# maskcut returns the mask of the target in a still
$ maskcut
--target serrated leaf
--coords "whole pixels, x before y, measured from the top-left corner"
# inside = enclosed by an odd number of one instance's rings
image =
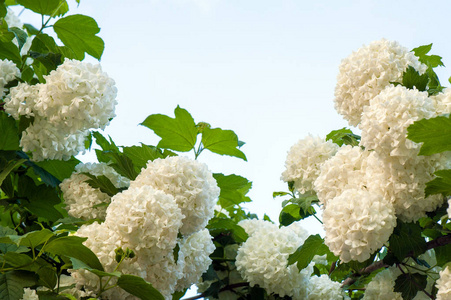
[[[19,135],[14,118],[10,117],[4,112],[0,112],[0,133],[1,131],[0,140],[0,150],[20,150],[19,143]]]
[[[420,149],[419,155],[431,155],[433,154],[451,150],[451,120],[449,116],[438,116],[438,117],[427,119],[423,119],[415,122],[407,128],[407,137],[411,140],[417,143],[423,143]]]
[[[33,231],[21,236],[10,236],[11,241],[15,243],[18,246],[25,246],[30,248],[34,248],[46,242],[55,235],[54,234],[54,233],[47,229],[42,229],[44,230],[37,231]]]
[[[109,178],[103,175],[99,176],[96,176],[89,173],[81,173],[89,177],[90,179],[85,181],[92,187],[98,189],[102,192],[109,195],[111,197],[112,197],[118,193],[119,193],[119,189],[114,186],[114,185]]]
[[[235,223],[232,219],[215,217],[210,220],[207,226],[207,228],[212,230],[219,229],[223,229],[230,230],[236,242],[241,243],[246,241],[248,237],[248,235],[243,228]]]
[[[435,254],[437,261],[437,265],[441,267],[442,267],[449,262],[451,262],[451,244],[449,244],[447,245],[441,246],[434,248]]]
[[[70,259],[72,263],[72,269],[76,270],[80,269],[84,269],[89,271],[95,274],[100,277],[111,276],[115,277],[119,277],[122,275],[119,271],[109,272],[102,271],[95,269],[94,269],[88,265],[84,262],[78,259],[71,257]]]
[[[150,283],[146,282],[143,278],[137,276],[131,275],[127,275],[123,274],[117,281],[117,285],[129,293],[133,295],[138,297],[143,300],[163,300],[165,299],[161,293],[153,287]]]
[[[431,49],[433,44],[432,43],[428,45],[423,45],[413,49],[412,51],[414,52],[415,56],[420,57],[421,57],[427,54]]]
[[[425,289],[427,285],[427,276],[422,274],[417,273],[409,274],[411,273],[406,273],[398,276],[398,277],[395,281],[394,292],[398,292],[402,294],[402,299],[407,300],[411,300],[416,296],[418,292]]]
[[[53,26],[53,28],[59,39],[76,54],[77,58],[80,60],[84,59],[85,53],[87,53],[95,58],[100,59],[104,50],[104,41],[95,35],[101,31],[96,22],[93,18],[79,14],[67,16],[58,20]]]
[[[451,170],[439,170],[434,173],[437,177],[431,181],[430,181],[426,183],[425,194],[426,197],[430,195],[439,194],[447,195],[451,195]]]
[[[37,35],[39,32],[39,30],[32,25],[27,23],[26,22],[23,26],[27,31],[29,35]]]
[[[68,6],[66,1],[58,0],[38,0],[40,1],[32,0],[16,0],[18,4],[19,4],[37,13],[42,15],[55,16],[59,16],[66,13],[68,10]]]
[[[177,156],[174,152],[167,150],[163,150],[156,147],[143,144],[140,146],[123,147],[123,153],[131,159],[134,165],[137,169],[139,171],[146,166],[148,161],[152,161],[158,158],[164,158],[170,156]]]
[[[279,218],[279,223],[284,226],[287,226],[293,223],[302,219],[300,212],[301,208],[296,204],[289,204],[284,207],[280,213]]]
[[[12,272],[0,273],[0,299],[17,300],[22,299],[23,293],[24,288],[32,286],[36,284],[36,278],[32,273],[23,271],[10,271]]]
[[[184,109],[177,106],[174,112],[176,118],[171,118],[165,115],[157,114],[148,116],[141,125],[147,127],[155,132],[161,139],[157,146],[160,148],[165,148],[177,151],[187,152],[193,149],[196,143],[198,131],[194,120],[187,110]]]
[[[13,61],[16,65],[20,65],[21,63],[21,59],[20,52],[17,46],[11,41],[0,41],[0,59],[8,59]]]
[[[290,195],[290,193],[282,191],[277,191],[273,192],[273,198],[280,197],[288,195]]]
[[[14,34],[17,40],[19,46],[19,50],[21,50],[26,41],[28,37],[27,33],[26,33],[22,30],[20,28],[14,27],[10,27],[9,30],[11,32]]]
[[[343,128],[338,130],[334,130],[329,133],[326,137],[326,141],[331,139],[331,141],[339,146],[340,146],[344,145],[342,144],[355,146],[359,145],[360,137],[360,136],[354,134],[351,130],[345,127]]]
[[[311,235],[305,240],[304,244],[299,247],[295,252],[288,257],[288,265],[292,265],[292,264],[296,263],[299,270],[306,268],[310,263],[315,255],[322,255],[326,254],[330,252],[328,248],[324,243],[324,241],[319,234]]]
[[[104,271],[103,267],[96,255],[88,248],[82,244],[87,238],[83,238],[75,236],[64,236],[66,237],[61,237],[51,240],[47,245],[45,249],[48,252],[55,255],[65,256],[71,258],[75,258],[83,262],[90,267],[97,270]]]
[[[246,196],[252,186],[252,182],[241,176],[233,174],[229,175],[225,175],[220,173],[215,173],[213,175],[220,189],[220,194],[218,199],[218,203],[225,209],[232,208],[245,202],[251,202],[250,198]]]
[[[414,89],[415,88],[420,91],[425,91],[429,81],[429,77],[427,73],[421,75],[411,66],[409,66],[403,74],[402,83],[402,85],[410,89]]]
[[[241,150],[237,149],[239,147],[238,138],[236,134],[231,130],[225,130],[218,128],[211,129],[209,128],[204,128],[202,135],[202,144],[204,148],[221,155],[226,155],[240,158],[247,161],[245,154]]]
[[[79,164],[80,162],[79,160],[74,157],[71,157],[70,159],[66,161],[56,160],[47,160],[39,162],[36,162],[36,166],[37,165],[47,171],[59,180],[62,181],[65,179],[70,177],[74,171],[75,170],[75,166]]]
[[[421,235],[422,229],[417,223],[405,223],[399,220],[389,240],[389,248],[394,254],[399,261],[401,261],[411,252],[416,256],[420,255],[426,251],[426,243],[425,238]]]

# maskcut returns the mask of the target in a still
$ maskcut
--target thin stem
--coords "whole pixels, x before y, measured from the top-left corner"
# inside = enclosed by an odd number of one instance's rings
[[[314,218],[318,220],[322,225],[324,223],[315,215],[317,214],[313,214]]]

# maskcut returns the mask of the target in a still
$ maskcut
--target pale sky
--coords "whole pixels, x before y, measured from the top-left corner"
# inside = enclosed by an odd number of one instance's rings
[[[74,1],[69,1],[72,6],[72,14],[79,13],[92,16],[101,28],[100,36],[105,41],[106,47],[101,63],[104,70],[116,81],[118,92],[117,116],[106,131],[120,145],[132,145],[141,142],[155,145],[159,139],[148,129],[137,125],[150,114],[161,113],[173,116],[173,111],[177,104],[191,112],[196,122],[205,121],[216,127],[234,130],[240,139],[247,144],[240,149],[248,156],[248,163],[237,159],[204,153],[199,157],[214,172],[243,175],[254,183],[250,195],[254,202],[246,207],[262,216],[265,212],[275,221],[281,209],[281,201],[272,199],[272,191],[287,190],[280,178],[288,149],[299,140],[309,134],[323,137],[332,130],[348,125],[335,111],[333,103],[336,78],[340,61],[363,45],[382,38],[396,40],[409,49],[434,42],[432,53],[444,56],[445,66],[451,61],[450,22],[451,1],[433,1],[434,5],[421,1],[304,1],[188,0],[118,1],[82,0],[77,9]],[[320,225],[313,219],[306,224],[311,233],[320,232]],[[443,68],[440,72],[442,83],[446,85],[450,72]],[[26,11],[21,18],[26,21]]]

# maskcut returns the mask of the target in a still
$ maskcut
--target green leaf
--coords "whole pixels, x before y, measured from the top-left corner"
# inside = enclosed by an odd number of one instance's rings
[[[8,164],[2,170],[1,168],[0,177],[0,186],[6,178],[15,168],[19,166],[26,161],[25,159],[21,159],[17,161],[14,161],[16,160],[8,162]]]
[[[119,189],[115,187],[113,183],[110,180],[110,179],[103,175],[99,176],[97,176],[87,173],[81,173],[89,177],[90,179],[85,181],[92,187],[98,189],[102,192],[107,194],[112,197],[118,193],[119,193]]]
[[[146,167],[148,161],[152,161],[158,158],[164,158],[170,156],[177,156],[174,152],[167,150],[163,150],[159,148],[152,146],[142,144],[139,146],[123,147],[123,153],[132,160],[133,164],[139,173],[142,168]]]
[[[100,60],[104,49],[104,43],[102,39],[96,35],[100,30],[96,22],[93,18],[79,14],[72,15],[59,19],[53,26],[54,30],[61,41],[74,52],[79,60],[84,60],[85,52]]]
[[[310,263],[315,255],[322,255],[330,253],[328,247],[324,244],[324,240],[320,237],[319,233],[315,235],[311,235],[305,240],[304,244],[299,247],[295,252],[288,257],[288,265],[296,263],[299,270],[306,268]]]
[[[422,229],[418,223],[405,223],[399,220],[389,240],[389,247],[399,261],[402,261],[411,251],[415,257],[425,252],[427,247],[426,242],[424,238],[421,233]]]
[[[87,238],[83,238],[75,236],[66,236],[54,239],[48,243],[46,247],[46,251],[55,255],[65,256],[71,258],[75,258],[83,262],[90,267],[97,270],[104,271],[103,267],[96,255],[88,248],[82,244]]]
[[[0,226],[0,238],[4,239],[5,243],[0,242],[0,252],[2,253],[11,252],[15,252],[19,253],[24,252],[28,252],[29,249],[25,247],[21,246],[19,247],[11,241],[12,240],[6,236],[11,235],[16,235],[17,233],[12,229],[8,227],[6,227]]]
[[[80,162],[79,160],[74,157],[71,157],[70,159],[66,161],[56,160],[47,160],[39,162],[36,162],[36,166],[37,165],[47,171],[59,180],[62,181],[65,179],[70,177],[74,171],[75,170],[75,166],[79,164]]]
[[[26,23],[23,25],[24,27],[27,31],[29,35],[37,35],[39,32],[39,30],[32,25],[27,23]]]
[[[245,154],[237,148],[239,147],[237,135],[231,130],[225,130],[218,128],[211,129],[209,128],[204,128],[202,134],[202,142],[204,149],[208,149],[212,152],[222,155],[226,155],[240,158],[247,161]]]
[[[174,112],[176,118],[171,118],[165,115],[157,114],[148,116],[141,125],[147,127],[155,132],[161,139],[157,146],[160,148],[165,148],[177,151],[186,152],[192,150],[196,143],[198,132],[194,120],[187,110],[184,109],[177,106]]]
[[[407,137],[411,140],[417,143],[423,143],[420,150],[419,155],[431,155],[433,154],[451,150],[451,118],[448,116],[439,116],[431,119],[423,119],[415,122],[407,128]]]
[[[19,135],[14,118],[10,117],[5,113],[0,112],[0,133],[1,131],[0,140],[0,150],[20,150],[19,143]]]
[[[21,59],[20,52],[17,46],[11,41],[0,41],[0,59],[8,59],[12,61],[17,65],[21,66]]]
[[[338,130],[334,130],[329,133],[326,137],[326,140],[331,140],[331,141],[339,146],[345,145],[358,146],[360,141],[360,136],[354,134],[351,130],[344,127],[344,128]]]
[[[281,191],[277,191],[273,192],[273,198],[280,197],[288,195],[290,195],[290,193]]]
[[[4,18],[5,17],[7,13],[7,9],[5,4],[5,0],[0,0],[0,18]]]
[[[9,28],[9,31],[13,33],[18,41],[19,49],[23,49],[22,48],[26,41],[28,37],[27,33],[26,33],[22,30],[16,27],[13,27]]]
[[[427,276],[422,274],[417,273],[409,274],[411,273],[406,273],[398,276],[398,277],[395,281],[394,292],[398,292],[402,294],[402,299],[407,300],[411,300],[417,295],[418,291],[424,290],[427,285]]]
[[[20,236],[10,236],[11,241],[15,243],[18,246],[25,246],[30,248],[34,248],[46,242],[55,235],[54,234],[54,233],[47,229],[42,229],[44,230],[30,232],[24,235]]]
[[[106,272],[91,268],[91,267],[82,261],[78,259],[75,258],[71,258],[72,265],[72,269],[76,270],[80,269],[84,269],[89,271],[95,274],[100,277],[111,276],[116,277],[120,277],[121,275],[122,274],[118,271],[110,272]]]
[[[66,1],[56,0],[40,0],[38,1],[34,0],[16,0],[18,4],[19,4],[31,10],[36,13],[43,15],[54,16],[60,16],[68,11],[68,6]]]
[[[296,204],[289,204],[284,207],[280,213],[279,218],[280,225],[287,226],[293,223],[302,219],[302,217],[300,213],[301,208]]]
[[[216,179],[219,189],[220,187],[220,193],[218,201],[221,207],[225,208],[225,209],[233,207],[236,205],[240,206],[239,205],[244,202],[251,202],[250,198],[246,196],[252,186],[252,182],[249,181],[244,177],[233,174],[229,175],[225,175],[220,173],[216,173],[212,175]]]
[[[188,289],[184,289],[186,290],[178,291],[174,292],[172,296],[172,300],[180,300],[186,293]]]
[[[413,49],[412,51],[414,52],[415,56],[420,57],[421,57],[427,54],[431,49],[433,44],[432,43],[428,45],[423,45]]]
[[[429,78],[428,74],[426,73],[422,75],[421,75],[411,66],[410,65],[404,73],[403,72],[402,85],[410,89],[414,89],[415,88],[420,91],[425,91],[428,84]]]
[[[437,261],[437,265],[441,267],[442,267],[446,264],[451,261],[451,244],[449,244],[447,245],[441,246],[434,248],[435,253]]]
[[[150,283],[146,282],[143,278],[137,276],[131,275],[127,275],[123,274],[117,281],[117,285],[129,293],[133,295],[138,297],[143,300],[163,300],[165,299],[161,293],[153,287]]]
[[[441,170],[437,171],[434,173],[437,177],[431,181],[427,182],[426,184],[425,193],[426,197],[430,195],[439,194],[447,195],[451,195],[451,170],[447,169],[449,170]]]
[[[0,299],[14,300],[18,300],[22,299],[23,293],[24,288],[32,286],[36,284],[36,280],[34,275],[32,273],[23,271],[10,271],[12,272],[0,273]]]
[[[248,237],[247,233],[246,233],[242,227],[238,225],[231,219],[225,218],[215,217],[210,220],[207,226],[207,228],[212,230],[221,229],[230,230],[232,233],[232,235],[236,242],[241,243],[246,241]]]

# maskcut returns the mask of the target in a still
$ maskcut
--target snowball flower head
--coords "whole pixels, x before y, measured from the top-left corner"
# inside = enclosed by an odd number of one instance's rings
[[[435,109],[437,115],[447,114],[451,113],[451,88],[445,88],[443,91],[437,94],[430,97],[430,99],[434,105]]]
[[[21,115],[29,117],[31,116],[35,116],[34,112],[34,108],[35,102],[38,97],[41,84],[34,85],[30,85],[26,83],[20,83],[15,87],[11,88],[9,95],[5,99],[5,111],[11,115],[16,119],[19,119]]]
[[[330,279],[327,275],[324,274],[320,276],[314,276],[310,277],[308,287],[308,295],[307,300],[336,300],[343,299],[343,291],[339,282],[335,282]]]
[[[349,188],[362,188],[367,185],[368,180],[366,174],[368,170],[366,160],[372,153],[363,150],[359,147],[353,147],[349,145],[341,147],[336,154],[322,165],[320,169],[320,173],[314,184],[314,188],[321,203],[325,206],[332,199],[340,195],[345,190]]]
[[[283,297],[285,295],[302,299],[306,297],[308,279],[314,269],[310,266],[300,271],[295,264],[288,266],[288,256],[296,250],[305,241],[307,234],[304,230],[297,227],[301,226],[296,222],[287,227],[278,228],[278,226],[273,224],[265,230],[257,231],[246,240],[238,250],[236,261],[236,266],[243,278],[249,282],[251,286],[258,285],[263,288],[269,293],[276,293]]]
[[[168,255],[176,245],[178,231],[182,225],[183,216],[173,196],[164,193],[149,186],[143,186],[141,187],[132,187],[112,197],[111,202],[106,211],[107,215],[105,223],[108,227],[119,235],[124,245],[137,252],[143,249],[148,249],[152,251],[146,254],[149,263],[153,263]]]
[[[46,76],[44,76],[47,83],[40,88],[39,95],[35,105],[36,113],[56,126],[63,124],[70,129],[72,133],[78,130],[85,130],[91,128],[96,128],[104,129],[109,124],[109,120],[115,116],[115,110],[117,90],[114,81],[107,74],[103,72],[99,64],[95,65],[75,60],[71,60],[66,58],[63,64]]]
[[[447,266],[444,270],[440,271],[440,277],[437,281],[436,286],[438,290],[437,295],[437,300],[446,300],[451,299],[451,272],[449,267]]]
[[[75,168],[77,172],[73,173],[69,178],[64,179],[60,185],[63,195],[68,213],[74,217],[86,220],[93,219],[100,219],[104,220],[106,216],[106,210],[111,198],[108,194],[101,192],[99,189],[91,187],[86,181],[90,179],[89,177],[82,173],[89,173],[95,176],[106,176],[113,184],[117,188],[127,187],[130,184],[128,179],[120,175],[111,167],[104,163],[90,163],[86,164],[80,163]],[[103,206],[100,204],[106,204]]]
[[[20,77],[20,71],[15,64],[15,63],[9,60],[5,59],[6,60],[0,60],[0,100],[5,94],[5,85],[16,78],[16,77]]]
[[[24,292],[23,295],[22,300],[39,300],[39,296],[37,295],[36,290],[28,288],[24,288]]]
[[[183,157],[175,156],[177,157],[169,157],[148,162],[146,167],[142,171],[135,180],[130,183],[130,187],[138,187],[148,185],[156,189],[173,196],[181,209],[184,216],[183,225],[180,232],[184,235],[188,235],[204,228],[207,224],[214,214],[214,209],[220,191],[215,180],[205,164]]]
[[[388,155],[400,158],[402,163],[410,157],[417,156],[420,145],[407,139],[407,128],[415,121],[425,118],[433,117],[435,113],[435,108],[427,93],[409,89],[402,86],[390,86],[385,89],[377,96],[370,101],[370,105],[364,108],[360,127],[362,130],[362,136],[361,143],[367,150],[373,150],[382,155]]]
[[[282,174],[281,179],[286,182],[294,182],[294,187],[302,194],[313,190],[313,183],[319,175],[320,171],[320,166],[337,152],[339,146],[330,141],[326,141],[318,137],[309,136],[299,141],[294,145],[293,145],[288,153],[285,164],[286,169]]]
[[[260,230],[270,230],[274,228],[274,224],[270,222],[264,220],[254,219],[244,219],[237,224],[242,227],[249,236],[251,236],[256,232]]]
[[[386,299],[401,300],[403,299],[401,293],[397,292],[394,292],[395,278],[396,278],[390,269],[386,269],[376,275],[371,281],[366,288],[365,294],[364,295],[363,300],[375,300]]]
[[[372,253],[384,245],[388,240],[396,224],[396,219],[392,205],[380,195],[364,190],[347,189],[340,195],[331,200],[326,207],[323,213],[323,220],[325,232],[325,243],[334,254],[340,257],[343,262],[348,262],[352,260],[362,262],[368,259]]]
[[[420,63],[417,57],[406,48],[394,41],[390,41],[384,39],[370,43],[368,46],[362,47],[341,62],[335,90],[335,107],[338,113],[342,115],[353,126],[357,126],[361,120],[361,115],[364,107],[369,105],[370,100],[376,96],[387,86],[392,82],[400,82],[404,71],[410,66],[414,67],[421,75],[426,71],[427,66]]]
[[[207,228],[194,233],[180,242],[179,258],[181,253],[184,260],[183,278],[178,280],[175,290],[182,291],[190,287],[194,283],[198,283],[199,280],[204,272],[206,272],[211,262],[211,260],[209,256],[215,249],[212,239]]]
[[[37,118],[32,125],[31,125],[22,133],[22,137],[20,141],[20,145],[23,149],[24,152],[32,152],[33,161],[41,161],[46,159],[69,160],[71,156],[76,155],[80,152],[85,150],[84,142],[87,134],[84,130],[73,134],[69,134],[62,129],[54,126],[45,120]]]

